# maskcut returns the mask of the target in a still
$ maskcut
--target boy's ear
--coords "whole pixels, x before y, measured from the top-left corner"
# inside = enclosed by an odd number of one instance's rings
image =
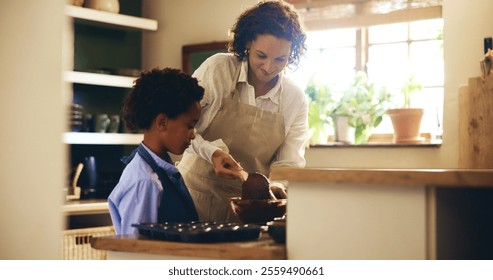
[[[163,130],[166,129],[168,121],[168,118],[166,114],[161,113],[159,114],[158,114],[155,120],[157,126],[159,130]]]

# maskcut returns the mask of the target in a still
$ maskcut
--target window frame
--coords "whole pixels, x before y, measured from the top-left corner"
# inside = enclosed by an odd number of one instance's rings
[[[407,53],[407,60],[410,60],[411,47],[412,43],[438,40],[438,38],[416,39],[412,40],[410,30],[412,22],[421,21],[419,20],[411,20],[413,21],[401,22],[402,23],[406,23],[407,29],[406,40],[386,43],[370,43],[369,36],[369,31],[370,27],[365,26],[355,28],[355,71],[363,71],[368,73],[369,51],[371,46],[382,45],[387,45],[399,43],[403,43],[406,45]],[[425,143],[415,144],[411,144],[411,146],[418,146],[429,145],[433,146],[440,145],[442,136],[441,125],[443,122],[443,103],[442,104],[442,110],[437,110],[436,114],[442,114],[440,118],[437,115],[438,121],[438,126],[436,131],[424,130],[421,134],[425,139]],[[391,145],[402,146],[392,142],[392,134],[386,133],[373,133],[368,144],[360,144],[356,145],[352,144],[345,144],[351,146],[374,146],[379,144],[387,146]],[[328,144],[310,144],[310,146],[340,146],[341,143],[331,142],[331,136],[329,132]],[[443,92],[444,85],[444,81],[442,81],[441,85],[423,86],[423,88],[441,88]],[[331,47],[319,47],[312,50],[316,50],[322,52]],[[313,30],[316,31],[323,31],[321,30]]]

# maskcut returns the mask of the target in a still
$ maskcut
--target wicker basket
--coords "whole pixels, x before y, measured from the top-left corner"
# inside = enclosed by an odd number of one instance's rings
[[[115,233],[113,226],[106,226],[102,227],[98,227],[78,229],[68,230],[63,231],[62,250],[62,259],[67,260],[105,260],[107,257],[107,252],[104,250],[99,250],[92,248],[90,242],[92,237],[96,237],[114,235]]]

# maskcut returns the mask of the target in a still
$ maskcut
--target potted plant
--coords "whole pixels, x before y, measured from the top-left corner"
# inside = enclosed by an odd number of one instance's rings
[[[390,101],[390,92],[384,88],[375,92],[375,86],[369,81],[365,72],[357,72],[351,85],[345,91],[338,93],[333,93],[329,86],[316,83],[313,79],[310,80],[305,91],[310,101],[308,119],[311,136],[310,138],[312,143],[322,143],[327,142],[329,126],[334,127],[335,141],[350,144],[362,144],[367,143],[372,130],[380,124]]]
[[[338,105],[331,114],[334,119],[336,139],[337,140],[338,131],[341,127],[341,118],[345,121],[350,128],[354,128],[354,144],[362,144],[367,143],[373,129],[381,123],[383,116],[386,112],[390,101],[390,92],[385,88],[376,91],[373,83],[370,82],[365,72],[357,71],[353,82],[338,101]],[[351,140],[345,142],[351,143]]]
[[[393,141],[396,143],[419,143],[424,141],[424,138],[420,137],[420,130],[421,122],[424,112],[423,108],[411,108],[411,99],[412,95],[422,90],[422,85],[414,80],[413,75],[410,75],[401,90],[403,102],[402,108],[390,109],[387,112],[391,119],[394,131],[394,137]]]

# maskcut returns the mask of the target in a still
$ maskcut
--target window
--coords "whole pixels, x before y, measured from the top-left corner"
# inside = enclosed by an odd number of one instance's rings
[[[304,89],[312,77],[315,82],[328,85],[333,92],[343,92],[353,80],[356,71],[362,70],[368,74],[368,78],[378,87],[385,87],[392,92],[398,92],[410,75],[423,86],[422,92],[413,96],[412,106],[424,108],[425,112],[422,123],[421,132],[438,133],[441,128],[443,113],[443,93],[444,73],[441,35],[444,21],[440,18],[400,23],[377,25],[360,28],[344,28],[307,32],[307,39],[308,50],[305,58],[301,62],[298,68],[289,70],[287,75],[291,77]],[[381,124],[372,133],[383,134],[392,133],[393,129],[389,118],[386,114]],[[394,98],[395,107],[400,107],[401,100]]]

